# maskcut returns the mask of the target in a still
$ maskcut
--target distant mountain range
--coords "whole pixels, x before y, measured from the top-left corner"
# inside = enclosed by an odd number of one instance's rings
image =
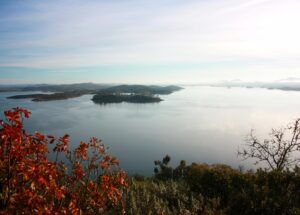
[[[275,89],[289,91],[300,91],[300,79],[298,78],[287,78],[289,79],[284,79],[272,82],[245,82],[238,80],[228,81],[224,81],[214,84],[210,84],[210,86],[217,87],[239,87],[254,88],[258,88]]]
[[[11,91],[20,92],[32,91],[53,92],[64,92],[85,91],[95,91],[99,90],[113,86],[114,85],[104,84],[84,83],[77,83],[75,84],[68,84],[54,85],[46,84],[26,85],[14,85],[10,86],[6,85],[0,85],[0,92],[13,92]]]

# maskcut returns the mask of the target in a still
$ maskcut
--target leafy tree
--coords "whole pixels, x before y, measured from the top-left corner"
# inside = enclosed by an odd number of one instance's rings
[[[155,177],[162,180],[172,179],[173,177],[173,169],[170,165],[169,167],[169,163],[171,159],[172,158],[168,155],[167,155],[161,160],[163,161],[155,160],[154,163],[156,167],[154,169]]]
[[[181,160],[179,164],[176,168],[174,168],[171,166],[169,166],[169,162],[171,161],[171,157],[168,155],[167,155],[160,161],[158,160],[154,161],[155,166],[157,166],[154,169],[155,177],[158,179],[162,180],[166,180],[170,179],[175,180],[184,179],[187,175],[188,171],[190,167],[186,165],[186,161],[185,160]]]
[[[265,139],[264,141],[260,141],[254,134],[252,130],[246,141],[245,148],[238,151],[238,155],[244,159],[252,158],[256,160],[255,164],[262,163],[266,163],[271,170],[281,171],[287,168],[297,164],[299,162],[299,158],[296,157],[296,153],[300,151],[300,119],[297,119],[295,122],[282,129],[272,129],[270,135],[270,139]]]

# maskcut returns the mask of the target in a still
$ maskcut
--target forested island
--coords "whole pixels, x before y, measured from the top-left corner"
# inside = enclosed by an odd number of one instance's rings
[[[32,94],[18,95],[7,97],[9,99],[33,99],[31,100],[37,102],[44,101],[63,100],[77,97],[84,95],[86,93],[80,92],[64,92],[62,93],[42,94]]]
[[[162,99],[156,96],[151,95],[139,94],[129,94],[131,95],[123,94],[97,94],[91,99],[96,103],[100,104],[115,103],[127,102],[130,103],[156,103],[162,101]]]
[[[96,103],[100,104],[113,103],[119,103],[123,102],[136,103],[156,103],[162,101],[162,99],[156,95],[165,95],[173,93],[175,91],[181,90],[182,88],[174,85],[162,87],[163,86],[157,86],[153,85],[149,86],[143,85],[118,85],[120,86],[115,86],[104,89],[100,91],[95,95],[93,96],[92,100]]]
[[[95,103],[103,104],[104,103],[118,103],[122,102],[139,103],[148,103],[159,102],[163,100],[157,96],[160,95],[166,95],[182,89],[181,87],[173,85],[168,86],[146,85],[115,85],[117,86],[88,83],[81,83],[83,84],[59,85],[42,85],[24,86],[4,87],[0,88],[0,92],[8,92],[12,91],[23,92],[34,91],[51,92],[49,93],[43,93],[31,94],[17,95],[6,97],[9,99],[31,99],[36,102],[46,101],[61,100],[78,97],[83,95],[90,94],[94,95],[92,99]]]

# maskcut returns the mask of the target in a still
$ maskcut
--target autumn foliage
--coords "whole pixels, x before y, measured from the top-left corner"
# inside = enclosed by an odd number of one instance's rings
[[[101,214],[115,207],[122,208],[121,203],[123,193],[127,186],[126,174],[120,170],[117,159],[107,154],[106,149],[99,139],[91,138],[89,142],[80,142],[79,146],[71,151],[68,146],[69,138],[68,134],[58,139],[50,135],[46,136],[38,132],[34,134],[27,134],[23,125],[23,120],[30,117],[30,112],[21,108],[16,108],[5,112],[5,120],[0,121],[0,214]],[[54,159],[49,158],[49,153],[54,153]]]

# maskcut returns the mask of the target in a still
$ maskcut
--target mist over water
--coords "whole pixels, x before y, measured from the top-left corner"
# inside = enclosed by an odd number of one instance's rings
[[[93,136],[101,138],[104,144],[110,148],[109,152],[118,157],[121,163],[121,167],[130,173],[152,174],[154,166],[153,160],[161,159],[166,153],[171,156],[173,165],[177,165],[181,159],[191,162],[224,163],[236,167],[242,165],[249,169],[254,167],[250,161],[244,162],[237,158],[237,150],[244,142],[245,136],[254,128],[258,136],[262,138],[266,137],[271,129],[284,126],[300,116],[300,92],[260,89],[203,87],[204,86],[185,87],[183,90],[161,97],[164,101],[153,104],[133,104],[127,103],[100,105],[91,102],[92,95],[87,95],[77,98],[59,101],[35,102],[26,99],[18,100],[9,100],[5,97],[21,93],[0,93],[0,104],[1,118],[3,118],[3,111],[18,106],[29,109],[32,113],[31,118],[24,122],[28,132],[40,131],[46,134],[53,134],[60,137],[66,133],[71,135],[71,147],[83,140],[87,140]],[[23,94],[30,94],[34,92],[27,92]]]

